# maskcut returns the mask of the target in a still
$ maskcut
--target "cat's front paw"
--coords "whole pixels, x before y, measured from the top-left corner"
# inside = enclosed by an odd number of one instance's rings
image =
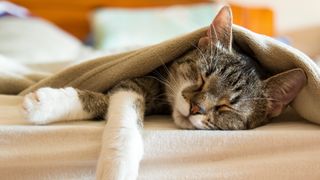
[[[128,166],[128,162],[119,159],[117,160],[109,160],[99,161],[98,166],[96,173],[96,179],[99,180],[136,180],[138,176],[138,168],[132,169],[132,167],[126,167]]]
[[[96,180],[134,180],[138,178],[139,165],[143,155],[143,144],[142,139],[139,132],[126,129],[106,129],[107,133],[104,133],[102,149],[101,150],[100,155],[97,166],[96,175]]]
[[[74,104],[73,100],[76,95],[77,98],[77,91],[73,88],[65,88],[61,89],[49,88],[41,88],[36,91],[28,94],[24,98],[22,106],[23,112],[27,120],[35,124],[46,124],[57,121],[62,120],[67,117],[71,106]]]

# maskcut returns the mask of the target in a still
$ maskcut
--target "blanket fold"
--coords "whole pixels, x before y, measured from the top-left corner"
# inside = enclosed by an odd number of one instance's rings
[[[121,80],[145,75],[160,66],[176,59],[196,46],[199,39],[206,33],[207,26],[191,33],[163,42],[159,44],[147,47],[134,51],[111,56],[106,56],[71,67],[61,72],[43,80],[33,85],[19,94],[24,95],[41,87],[49,86],[57,88],[61,87],[72,86],[81,89],[85,89],[100,92],[104,92]],[[302,117],[310,121],[320,124],[320,96],[320,69],[308,56],[296,49],[263,35],[257,34],[239,26],[233,24],[233,35],[235,43],[237,44],[248,53],[252,54],[264,68],[271,72],[278,73],[290,69],[298,67],[304,70],[308,79],[308,83],[298,95],[291,105]]]
[[[106,56],[81,64],[77,65],[38,83],[22,92],[21,95],[25,94],[41,87],[47,86],[59,88],[59,87],[72,86],[78,88],[100,92],[104,92],[121,80],[145,75],[160,66],[166,63],[174,60],[185,53],[192,48],[196,46],[199,38],[205,34],[206,28],[203,28],[191,34],[185,35],[153,46],[147,47],[134,51],[111,56]]]

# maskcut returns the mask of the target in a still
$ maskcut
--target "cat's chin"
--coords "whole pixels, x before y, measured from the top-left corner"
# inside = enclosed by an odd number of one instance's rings
[[[174,121],[177,126],[183,129],[188,129],[193,130],[191,129],[196,129],[196,127],[190,122],[189,117],[184,116],[183,114],[176,109],[174,109],[172,115]]]

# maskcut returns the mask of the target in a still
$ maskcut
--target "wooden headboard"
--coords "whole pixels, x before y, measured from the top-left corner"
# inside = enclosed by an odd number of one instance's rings
[[[11,0],[11,2],[21,5],[29,9],[34,15],[42,17],[54,23],[68,32],[83,40],[88,34],[90,30],[89,15],[95,9],[101,7],[125,7],[129,8],[148,7],[155,7],[172,5],[183,4],[188,4],[204,2],[213,2],[209,0]],[[234,16],[234,23],[248,28],[256,32],[272,36],[274,34],[273,19],[273,15],[271,10],[267,8],[250,8],[243,6],[231,5]]]

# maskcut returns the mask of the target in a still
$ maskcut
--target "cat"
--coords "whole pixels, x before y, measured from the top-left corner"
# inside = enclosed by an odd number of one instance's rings
[[[302,69],[293,69],[271,76],[263,70],[254,58],[244,53],[232,40],[232,13],[229,7],[225,6],[219,12],[209,27],[206,35],[200,39],[195,48],[177,60],[161,67],[145,76],[121,81],[106,93],[99,93],[67,87],[58,89],[46,87],[29,94],[24,97],[23,107],[28,120],[35,124],[46,124],[61,121],[88,119],[107,119],[106,129],[103,136],[105,140],[103,144],[97,168],[97,179],[136,179],[138,175],[139,164],[143,155],[143,144],[140,130],[143,126],[144,115],[159,113],[171,113],[175,124],[182,129],[229,130],[240,130],[251,129],[266,124],[274,117],[280,115],[291,101],[295,98],[306,82],[306,78]]]

